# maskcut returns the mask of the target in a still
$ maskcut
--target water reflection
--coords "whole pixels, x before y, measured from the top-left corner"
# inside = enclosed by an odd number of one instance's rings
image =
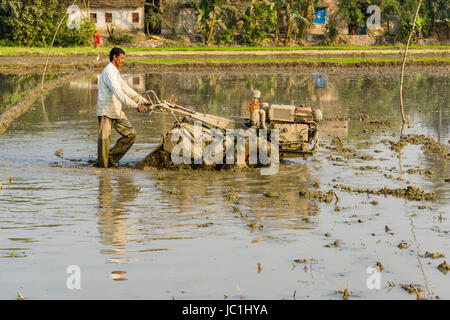
[[[118,246],[124,246],[128,241],[128,235],[127,218],[130,204],[136,197],[136,189],[133,182],[133,177],[121,174],[115,175],[112,182],[110,173],[102,173],[98,178],[99,187],[98,188],[98,229],[101,236],[100,243],[107,245]]]
[[[326,119],[344,118],[368,113],[375,118],[392,121],[398,129],[402,125],[398,107],[399,84],[396,76],[376,77],[343,75],[331,73],[311,74],[206,74],[185,73],[181,74],[169,73],[165,74],[124,74],[123,76],[134,89],[141,93],[148,89],[153,89],[166,100],[173,96],[180,97],[179,103],[199,111],[229,117],[245,116],[247,112],[251,89],[259,89],[262,94],[262,100],[269,103],[305,105],[321,109]],[[412,124],[419,123],[438,135],[438,139],[448,137],[450,128],[449,111],[449,95],[450,77],[446,75],[417,75],[407,75],[405,82],[405,99],[406,111],[411,117]],[[54,91],[46,97],[45,106],[46,112],[37,114],[28,113],[22,118],[28,122],[41,121],[42,117],[51,121],[69,119],[91,121],[96,106],[98,74],[93,76],[75,81]],[[160,125],[151,117],[145,121],[152,121],[152,125],[146,125],[146,131]],[[15,87],[15,80],[6,77],[3,82]],[[135,116],[139,123],[143,120],[143,116]],[[129,116],[134,114],[133,110],[125,110]],[[355,131],[348,128],[351,137]],[[168,122],[172,121],[172,117],[167,117]],[[343,129],[345,124],[339,125]]]
[[[18,101],[21,97],[35,86],[36,86],[39,80],[39,76],[35,74],[21,75],[10,75],[0,74],[0,82],[2,85],[2,89],[0,92],[0,113],[2,112]]]

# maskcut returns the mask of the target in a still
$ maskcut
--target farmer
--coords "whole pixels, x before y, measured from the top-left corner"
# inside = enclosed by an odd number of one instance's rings
[[[95,30],[94,37],[94,44],[95,48],[99,48],[98,47],[100,43],[100,38],[99,34],[97,30]]]
[[[121,77],[118,69],[123,65],[125,57],[125,52],[119,48],[113,48],[110,53],[110,62],[105,68],[100,76],[97,107],[97,114],[99,126],[98,137],[98,166],[105,168],[109,166],[118,167],[118,162],[132,146],[136,137],[136,133],[131,124],[122,110],[122,104],[128,106],[135,108],[140,112],[147,112],[146,105],[151,103],[141,96],[128,86]],[[112,127],[122,136],[110,150],[109,150],[111,130]]]

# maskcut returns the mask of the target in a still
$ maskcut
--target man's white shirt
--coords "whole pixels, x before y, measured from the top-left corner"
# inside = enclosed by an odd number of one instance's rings
[[[141,96],[131,88],[128,85],[121,77],[118,69],[111,63],[109,63],[102,72],[100,77],[97,106],[97,116],[106,116],[113,119],[121,119],[126,118],[125,114],[122,110],[122,104],[130,107],[137,108],[139,104],[145,104],[150,102]]]

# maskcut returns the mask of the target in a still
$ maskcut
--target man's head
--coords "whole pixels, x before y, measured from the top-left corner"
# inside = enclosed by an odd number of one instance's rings
[[[110,52],[110,60],[116,67],[120,67],[123,65],[125,57],[125,52],[120,48],[114,47]]]

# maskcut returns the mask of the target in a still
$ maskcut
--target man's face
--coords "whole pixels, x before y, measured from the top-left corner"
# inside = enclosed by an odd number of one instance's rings
[[[124,64],[125,56],[124,54],[119,54],[118,56],[116,55],[113,56],[113,60],[114,64],[118,67],[120,67]]]

